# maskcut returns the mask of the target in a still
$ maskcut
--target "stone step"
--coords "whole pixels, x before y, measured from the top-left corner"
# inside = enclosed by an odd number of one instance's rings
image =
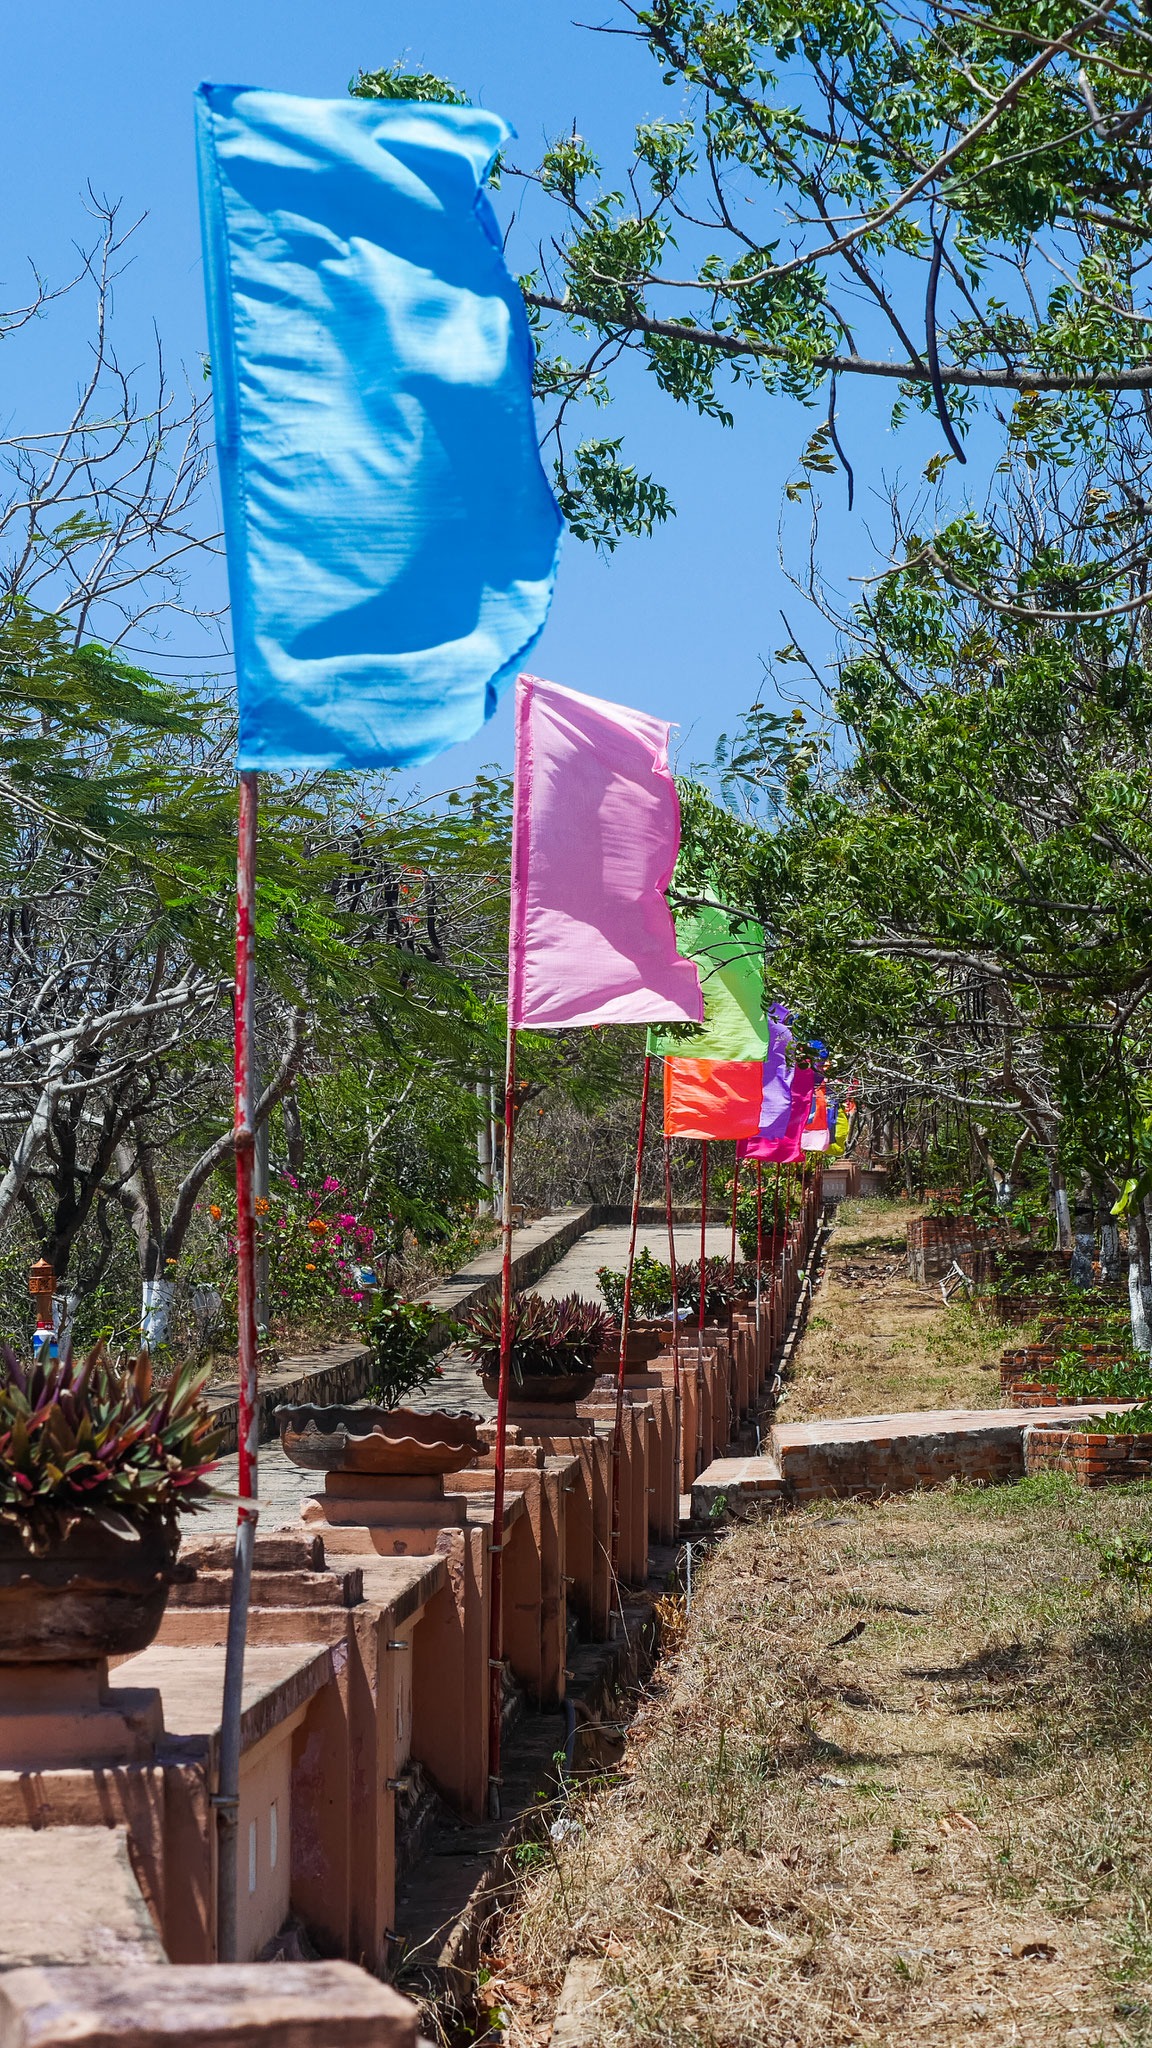
[[[691,1495],[693,1520],[707,1519],[722,1500],[731,1506],[738,1501],[750,1503],[784,1498],[784,1488],[780,1465],[771,1454],[716,1459],[694,1480]]]

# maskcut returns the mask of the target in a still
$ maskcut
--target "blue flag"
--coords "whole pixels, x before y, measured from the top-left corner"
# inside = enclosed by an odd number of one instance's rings
[[[540,460],[531,400],[533,348],[523,302],[503,260],[500,232],[483,186],[496,153],[513,132],[499,117],[480,109],[434,104],[309,99],[210,83],[197,92],[197,135],[213,388],[238,679],[241,769],[372,768],[417,764],[474,734],[542,632],[552,593],[562,520]]]

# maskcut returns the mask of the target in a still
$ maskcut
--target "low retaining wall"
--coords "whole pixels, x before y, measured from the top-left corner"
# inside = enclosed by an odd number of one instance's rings
[[[871,1497],[945,1486],[952,1478],[974,1483],[1001,1483],[1022,1477],[1024,1468],[1020,1420],[1003,1421],[991,1410],[985,1419],[936,1416],[879,1418],[855,1430],[835,1423],[773,1428],[772,1441],[787,1498],[798,1505],[823,1497]]]
[[[1152,1473],[1152,1434],[1108,1434],[1064,1427],[1054,1424],[1035,1424],[1026,1430],[1024,1440],[1025,1467],[1029,1474],[1057,1471],[1073,1475],[1080,1485],[1090,1488],[1146,1480]]]
[[[990,1278],[992,1257],[988,1244],[987,1234],[967,1218],[925,1217],[909,1219],[907,1226],[907,1263],[910,1277],[921,1284],[944,1277],[955,1261],[974,1281]]]

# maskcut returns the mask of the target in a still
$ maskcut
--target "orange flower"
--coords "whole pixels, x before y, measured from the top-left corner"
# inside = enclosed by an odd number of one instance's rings
[[[222,1212],[220,1205],[212,1204],[210,1206],[209,1213],[213,1220],[220,1220]]]
[[[254,1204],[255,1212],[259,1215],[264,1215],[268,1213],[270,1208],[269,1200],[265,1198],[257,1197]]]
[[[305,1268],[306,1271],[313,1272],[317,1269],[314,1263],[306,1263]]]
[[[321,1218],[313,1218],[309,1222],[307,1227],[310,1231],[319,1235],[327,1234],[327,1225]]]

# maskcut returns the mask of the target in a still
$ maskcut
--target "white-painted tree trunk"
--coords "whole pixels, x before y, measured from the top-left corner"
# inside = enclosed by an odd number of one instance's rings
[[[487,1081],[478,1081],[476,1085],[476,1094],[481,1107],[480,1118],[477,1128],[477,1176],[483,1191],[477,1203],[477,1214],[482,1217],[490,1214],[492,1209],[493,1165],[491,1146],[491,1127],[489,1115],[489,1087]]]
[[[1056,1223],[1057,1239],[1057,1248],[1062,1251],[1071,1251],[1073,1237],[1067,1188],[1063,1174],[1054,1169],[1050,1173],[1050,1193],[1052,1207]]]
[[[1147,1218],[1141,1209],[1130,1214],[1128,1230],[1128,1275],[1130,1310],[1133,1344],[1136,1349],[1147,1353],[1152,1352],[1152,1274],[1149,1257],[1149,1236]]]
[[[142,1281],[141,1343],[152,1351],[162,1348],[167,1342],[175,1289],[175,1282],[167,1277]]]

